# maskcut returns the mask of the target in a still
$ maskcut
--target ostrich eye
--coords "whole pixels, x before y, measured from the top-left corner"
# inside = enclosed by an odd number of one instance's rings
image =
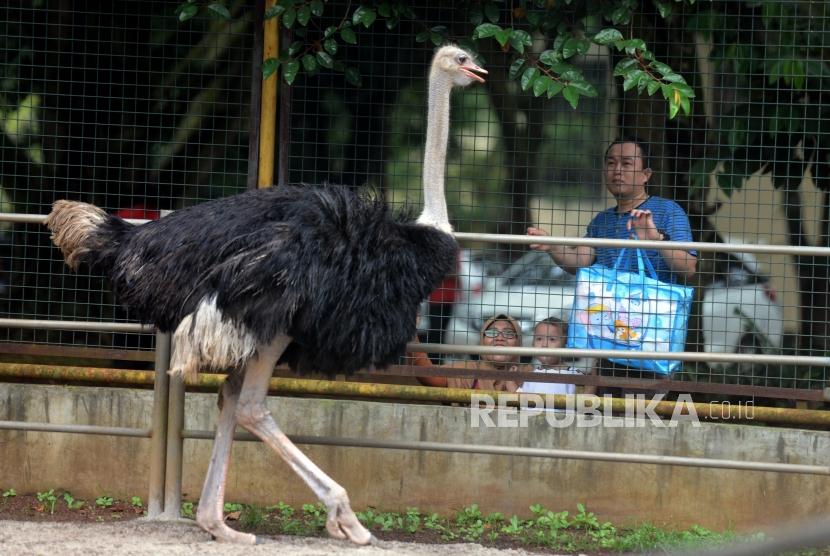
[[[458,62],[461,64],[467,63],[468,57],[464,55],[460,55],[458,58]]]

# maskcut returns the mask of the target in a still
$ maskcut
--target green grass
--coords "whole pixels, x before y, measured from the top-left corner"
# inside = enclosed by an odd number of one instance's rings
[[[540,505],[530,507],[531,517],[505,516],[499,513],[484,514],[475,503],[448,516],[422,512],[416,508],[407,508],[405,512],[385,512],[371,508],[357,513],[358,519],[370,530],[382,537],[384,533],[392,534],[396,539],[425,540],[441,540],[447,542],[477,542],[486,545],[507,545],[548,548],[555,551],[574,552],[629,552],[686,550],[738,540],[758,540],[758,536],[738,536],[730,532],[717,532],[698,526],[682,530],[672,530],[645,523],[632,527],[621,528],[600,520],[579,503],[575,512],[550,510]],[[262,508],[245,504],[226,504],[226,509],[239,512],[236,528],[262,534],[281,534],[303,536],[325,536],[326,511],[322,504],[305,504],[298,509],[281,502],[275,505]]]

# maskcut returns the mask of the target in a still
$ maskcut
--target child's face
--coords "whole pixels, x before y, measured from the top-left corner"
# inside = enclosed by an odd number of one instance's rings
[[[565,346],[565,339],[562,334],[559,326],[546,323],[542,323],[535,327],[534,332],[533,347],[538,348],[560,348]],[[551,366],[561,364],[561,359],[557,356],[537,356],[537,360],[543,365]]]

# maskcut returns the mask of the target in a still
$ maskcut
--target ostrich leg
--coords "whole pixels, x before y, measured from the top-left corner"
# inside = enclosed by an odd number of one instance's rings
[[[269,380],[279,357],[290,342],[290,338],[280,337],[267,346],[259,346],[257,358],[250,361],[246,368],[236,411],[236,420],[243,427],[258,437],[276,452],[304,481],[324,504],[328,511],[326,526],[330,536],[341,539],[348,539],[358,544],[368,544],[373,536],[363,527],[350,507],[346,490],[330,478],[296,447],[278,427],[265,404]]]
[[[236,422],[235,416],[240,389],[240,384],[229,379],[222,386],[222,402],[213,449],[196,516],[197,523],[218,541],[251,544],[255,544],[257,538],[253,535],[237,532],[226,525],[223,518],[223,508],[226,480]]]

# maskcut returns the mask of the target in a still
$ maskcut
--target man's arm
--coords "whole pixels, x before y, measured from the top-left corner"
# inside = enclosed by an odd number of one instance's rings
[[[689,252],[678,249],[666,248],[664,249],[658,249],[658,252],[666,262],[672,272],[679,276],[689,279],[695,275],[697,257]],[[648,210],[635,209],[631,211],[631,218],[627,225],[629,230],[635,231],[638,238],[647,240],[660,241],[666,239],[654,223],[652,212]]]
[[[575,247],[559,245],[541,244],[530,244],[530,248],[539,251],[546,252],[551,255],[555,262],[566,271],[574,275],[578,269],[589,266],[594,262],[596,255],[594,248],[589,246],[579,246]],[[530,226],[527,230],[528,235],[541,236],[549,236],[548,231]]]

